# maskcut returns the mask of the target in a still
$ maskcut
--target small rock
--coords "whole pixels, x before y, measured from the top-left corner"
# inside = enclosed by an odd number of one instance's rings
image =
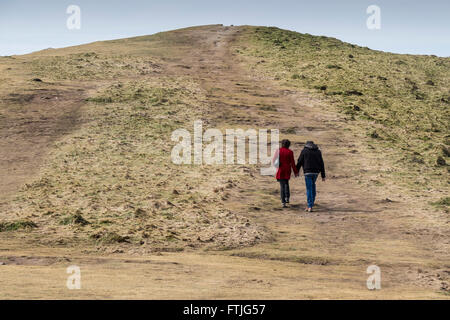
[[[445,159],[441,156],[439,156],[436,161],[437,165],[441,166],[445,166],[446,164],[446,163]]]
[[[6,263],[4,262],[0,262],[0,265],[6,265]]]
[[[358,96],[362,96],[363,94],[362,92],[355,90],[347,90],[349,91],[345,91],[344,94],[344,95],[349,96],[354,95]]]
[[[141,208],[137,208],[135,211],[134,215],[136,216],[134,217],[142,217],[146,215],[146,211],[145,210]]]
[[[444,155],[450,157],[450,147],[444,146],[442,146],[442,151]]]
[[[412,162],[420,164],[424,164],[425,163],[423,159],[419,157],[415,156],[414,155],[411,159]]]

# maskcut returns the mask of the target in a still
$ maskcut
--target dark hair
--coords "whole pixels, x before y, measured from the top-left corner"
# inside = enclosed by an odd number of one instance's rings
[[[291,143],[288,139],[285,139],[281,141],[281,146],[285,148],[289,148]]]

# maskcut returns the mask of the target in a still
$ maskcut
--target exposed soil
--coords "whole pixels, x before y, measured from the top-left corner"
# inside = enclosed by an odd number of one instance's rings
[[[79,120],[79,110],[85,96],[85,89],[71,87],[63,89],[53,89],[49,88],[35,89],[29,93],[10,93],[4,101],[4,106],[2,110],[2,116],[0,120],[0,178],[2,182],[0,186],[0,205],[22,185],[30,179],[38,170],[51,144],[58,139],[80,125]]]

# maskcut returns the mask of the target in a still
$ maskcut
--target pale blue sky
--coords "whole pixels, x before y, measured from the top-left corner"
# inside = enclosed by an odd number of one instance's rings
[[[450,56],[450,0],[322,0],[318,1],[288,0],[267,1],[261,0],[130,0],[0,0],[0,55],[22,54],[50,47],[56,48],[102,40],[113,39],[154,33],[188,26],[210,24],[275,26],[300,32],[335,37],[344,41],[379,50],[401,53],[424,54],[434,54],[440,56]],[[366,26],[367,15],[366,8],[373,4],[381,7],[381,30],[369,30]],[[67,30],[66,21],[69,16],[66,12],[67,7],[72,4],[81,7],[81,30]]]

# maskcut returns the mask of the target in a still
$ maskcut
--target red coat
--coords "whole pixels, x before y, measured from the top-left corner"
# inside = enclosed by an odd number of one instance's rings
[[[296,167],[292,150],[285,148],[281,147],[275,155],[274,160],[275,160],[279,153],[279,161],[280,165],[277,171],[276,175],[276,179],[290,179],[291,175],[291,171],[292,169],[297,176],[298,172],[298,171]]]

